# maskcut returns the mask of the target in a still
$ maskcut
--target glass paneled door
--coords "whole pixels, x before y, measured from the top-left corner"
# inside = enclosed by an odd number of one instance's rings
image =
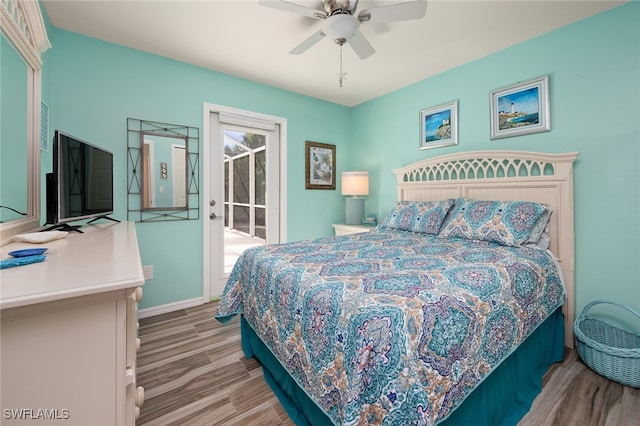
[[[237,258],[246,248],[266,243],[266,135],[252,132],[224,129],[223,133],[224,137],[224,218],[225,236],[224,273],[229,274]]]
[[[250,125],[243,125],[242,120],[237,117],[230,119],[223,114],[210,113],[210,134],[211,154],[209,160],[210,173],[209,184],[209,260],[210,264],[209,283],[209,293],[212,298],[221,295],[229,275],[237,259],[244,250],[253,246],[279,242],[280,234],[280,207],[279,126],[274,123],[262,123],[253,119]]]

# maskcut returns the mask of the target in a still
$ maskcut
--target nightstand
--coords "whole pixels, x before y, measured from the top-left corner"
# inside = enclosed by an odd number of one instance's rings
[[[369,232],[376,227],[358,225],[336,224],[331,225],[335,228],[335,236],[352,234],[359,233]]]

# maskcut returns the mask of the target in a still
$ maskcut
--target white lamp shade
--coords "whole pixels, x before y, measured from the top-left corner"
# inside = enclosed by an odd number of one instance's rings
[[[369,185],[369,181],[368,172],[364,171],[351,171],[347,172],[342,172],[341,179],[342,177],[342,186],[341,191],[342,195],[352,195],[350,196],[368,195]]]

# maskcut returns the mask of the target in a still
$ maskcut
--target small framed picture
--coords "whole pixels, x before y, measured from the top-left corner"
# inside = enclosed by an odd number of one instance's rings
[[[454,145],[458,144],[458,100],[426,109],[420,110],[420,149],[426,149]]]
[[[305,189],[320,189],[335,190],[336,184],[336,146],[334,145],[306,141],[305,146]]]
[[[550,118],[550,105],[548,87],[549,75],[543,77],[519,83],[492,91],[490,96],[491,100],[491,139],[496,139],[550,131],[551,127]]]

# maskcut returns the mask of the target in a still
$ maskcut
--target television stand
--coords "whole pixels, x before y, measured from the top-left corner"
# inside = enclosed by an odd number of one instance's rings
[[[107,215],[101,215],[94,218],[88,222],[86,223],[90,224],[98,220],[103,219],[109,220],[118,223],[121,221],[110,217]]]
[[[41,231],[41,232],[57,230],[72,232],[74,231],[80,233],[85,233],[79,229],[82,225],[70,225],[67,223],[61,223],[63,224],[59,224],[51,226],[42,230]]]

